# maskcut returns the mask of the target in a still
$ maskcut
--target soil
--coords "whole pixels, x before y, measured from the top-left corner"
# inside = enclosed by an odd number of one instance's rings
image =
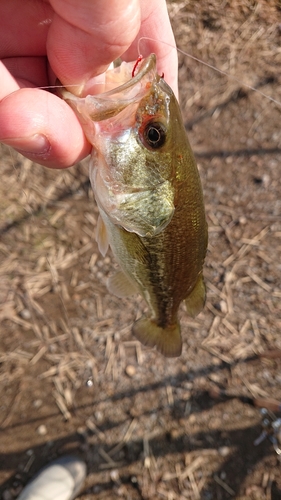
[[[177,359],[165,359],[155,351],[141,346],[131,334],[132,323],[146,308],[139,296],[121,300],[107,293],[106,281],[117,265],[110,253],[102,259],[93,237],[98,213],[88,179],[87,161],[66,171],[49,170],[33,163],[5,147],[1,146],[0,225],[0,382],[0,498],[14,500],[25,484],[44,464],[67,452],[84,457],[89,475],[78,499],[128,499],[276,500],[281,498],[280,444],[281,388],[281,287],[281,210],[280,165],[281,151],[280,4],[277,0],[169,1],[170,14],[179,48],[232,76],[227,77],[179,52],[180,101],[188,135],[197,159],[203,186],[209,230],[209,247],[204,271],[208,293],[205,309],[196,319],[190,319],[182,307],[179,312],[184,343],[182,356]],[[262,406],[267,408],[268,423],[263,422]],[[259,445],[256,441],[264,430],[265,438]],[[243,86],[242,81],[259,92]]]

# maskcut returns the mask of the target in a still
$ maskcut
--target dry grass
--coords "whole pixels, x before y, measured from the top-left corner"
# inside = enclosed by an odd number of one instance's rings
[[[281,254],[281,219],[279,165],[281,149],[280,108],[237,82],[218,74],[180,54],[180,84],[182,108],[190,139],[196,153],[204,188],[210,240],[205,272],[209,298],[204,312],[192,321],[180,310],[184,341],[183,356],[177,360],[165,360],[153,351],[143,348],[131,335],[131,324],[145,307],[138,297],[122,301],[107,294],[105,285],[108,274],[114,271],[115,265],[110,255],[102,260],[94,240],[97,211],[89,185],[85,164],[66,171],[51,171],[29,162],[5,147],[1,147],[0,226],[0,331],[1,427],[3,431],[2,490],[13,499],[18,491],[11,476],[17,470],[20,484],[42,464],[58,454],[77,449],[87,460],[89,477],[81,498],[168,499],[277,499],[281,491],[278,461],[270,441],[256,447],[253,443],[261,431],[259,410],[234,397],[240,395],[252,401],[275,400],[271,407],[276,412],[281,399],[280,359],[268,356],[268,351],[281,350],[280,268]],[[256,87],[280,101],[280,40],[277,2],[272,0],[223,2],[213,0],[209,2],[170,2],[169,6],[179,47]],[[226,398],[215,398],[216,390],[225,390]]]

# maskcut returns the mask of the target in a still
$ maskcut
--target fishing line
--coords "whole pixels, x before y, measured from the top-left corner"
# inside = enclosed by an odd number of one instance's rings
[[[257,93],[263,97],[281,107],[281,102],[275,99],[269,95],[263,92],[255,87],[248,84],[242,80],[231,74],[216,67],[209,63],[197,57],[162,40],[158,40],[151,37],[143,36],[138,41],[138,53],[141,54],[140,49],[140,43],[145,40],[153,41],[168,46],[189,58],[230,79],[238,83],[242,86]],[[38,87],[39,89],[46,90],[62,88],[66,87],[71,88],[79,87],[79,84],[68,84],[66,85],[60,85],[44,86]],[[100,83],[94,83],[91,85],[100,85]]]
[[[152,41],[157,43],[161,43],[177,51],[185,56],[226,77],[238,83],[242,86],[257,93],[270,101],[281,107],[281,102],[275,99],[269,95],[263,92],[257,88],[248,84],[242,80],[231,74],[218,68],[207,62],[198,58],[187,52],[165,41],[146,36],[142,36],[138,41],[138,53],[140,58],[141,56],[140,44],[145,40]],[[37,88],[44,90],[52,90],[62,88],[71,88],[79,87],[79,84],[69,84],[65,85],[61,85],[43,86]],[[99,83],[93,83],[93,86],[101,84]]]
[[[145,40],[154,41],[152,42],[161,43],[172,48],[172,49],[176,50],[184,55],[189,58],[211,69],[216,72],[229,78],[250,90],[257,92],[257,93],[281,107],[281,102],[280,102],[269,95],[250,85],[241,80],[234,76],[196,57],[189,53],[184,51],[169,43],[162,40],[158,40],[151,37],[143,36],[138,41],[138,52],[140,55],[140,43]]]
[[[54,85],[42,86],[36,88],[44,90],[57,89],[61,88],[63,89],[67,86],[67,88],[72,87],[77,87],[80,85],[78,84],[72,84],[68,85]]]

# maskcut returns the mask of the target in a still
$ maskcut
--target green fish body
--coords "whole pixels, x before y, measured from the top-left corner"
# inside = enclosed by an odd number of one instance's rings
[[[109,244],[122,270],[109,280],[108,289],[121,298],[137,292],[143,296],[149,308],[149,315],[135,322],[132,333],[144,344],[153,347],[169,358],[181,355],[182,344],[178,314],[179,305],[184,301],[189,314],[194,318],[202,309],[205,302],[205,288],[203,280],[203,266],[207,245],[207,229],[201,184],[195,160],[185,130],[178,103],[172,91],[156,70],[156,57],[152,54],[140,64],[136,77],[130,77],[131,65],[125,63],[109,75],[109,91],[98,95],[79,98],[65,91],[63,96],[78,114],[87,136],[93,147],[90,171],[91,180],[100,213],[97,231],[97,239],[101,252],[105,254]],[[128,80],[116,89],[116,81]]]

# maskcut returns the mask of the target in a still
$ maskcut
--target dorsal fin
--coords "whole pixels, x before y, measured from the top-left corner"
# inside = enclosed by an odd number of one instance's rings
[[[190,316],[194,318],[195,317],[201,312],[205,304],[206,298],[206,289],[202,274],[200,276],[196,284],[190,295],[185,299],[185,304],[187,312]]]

